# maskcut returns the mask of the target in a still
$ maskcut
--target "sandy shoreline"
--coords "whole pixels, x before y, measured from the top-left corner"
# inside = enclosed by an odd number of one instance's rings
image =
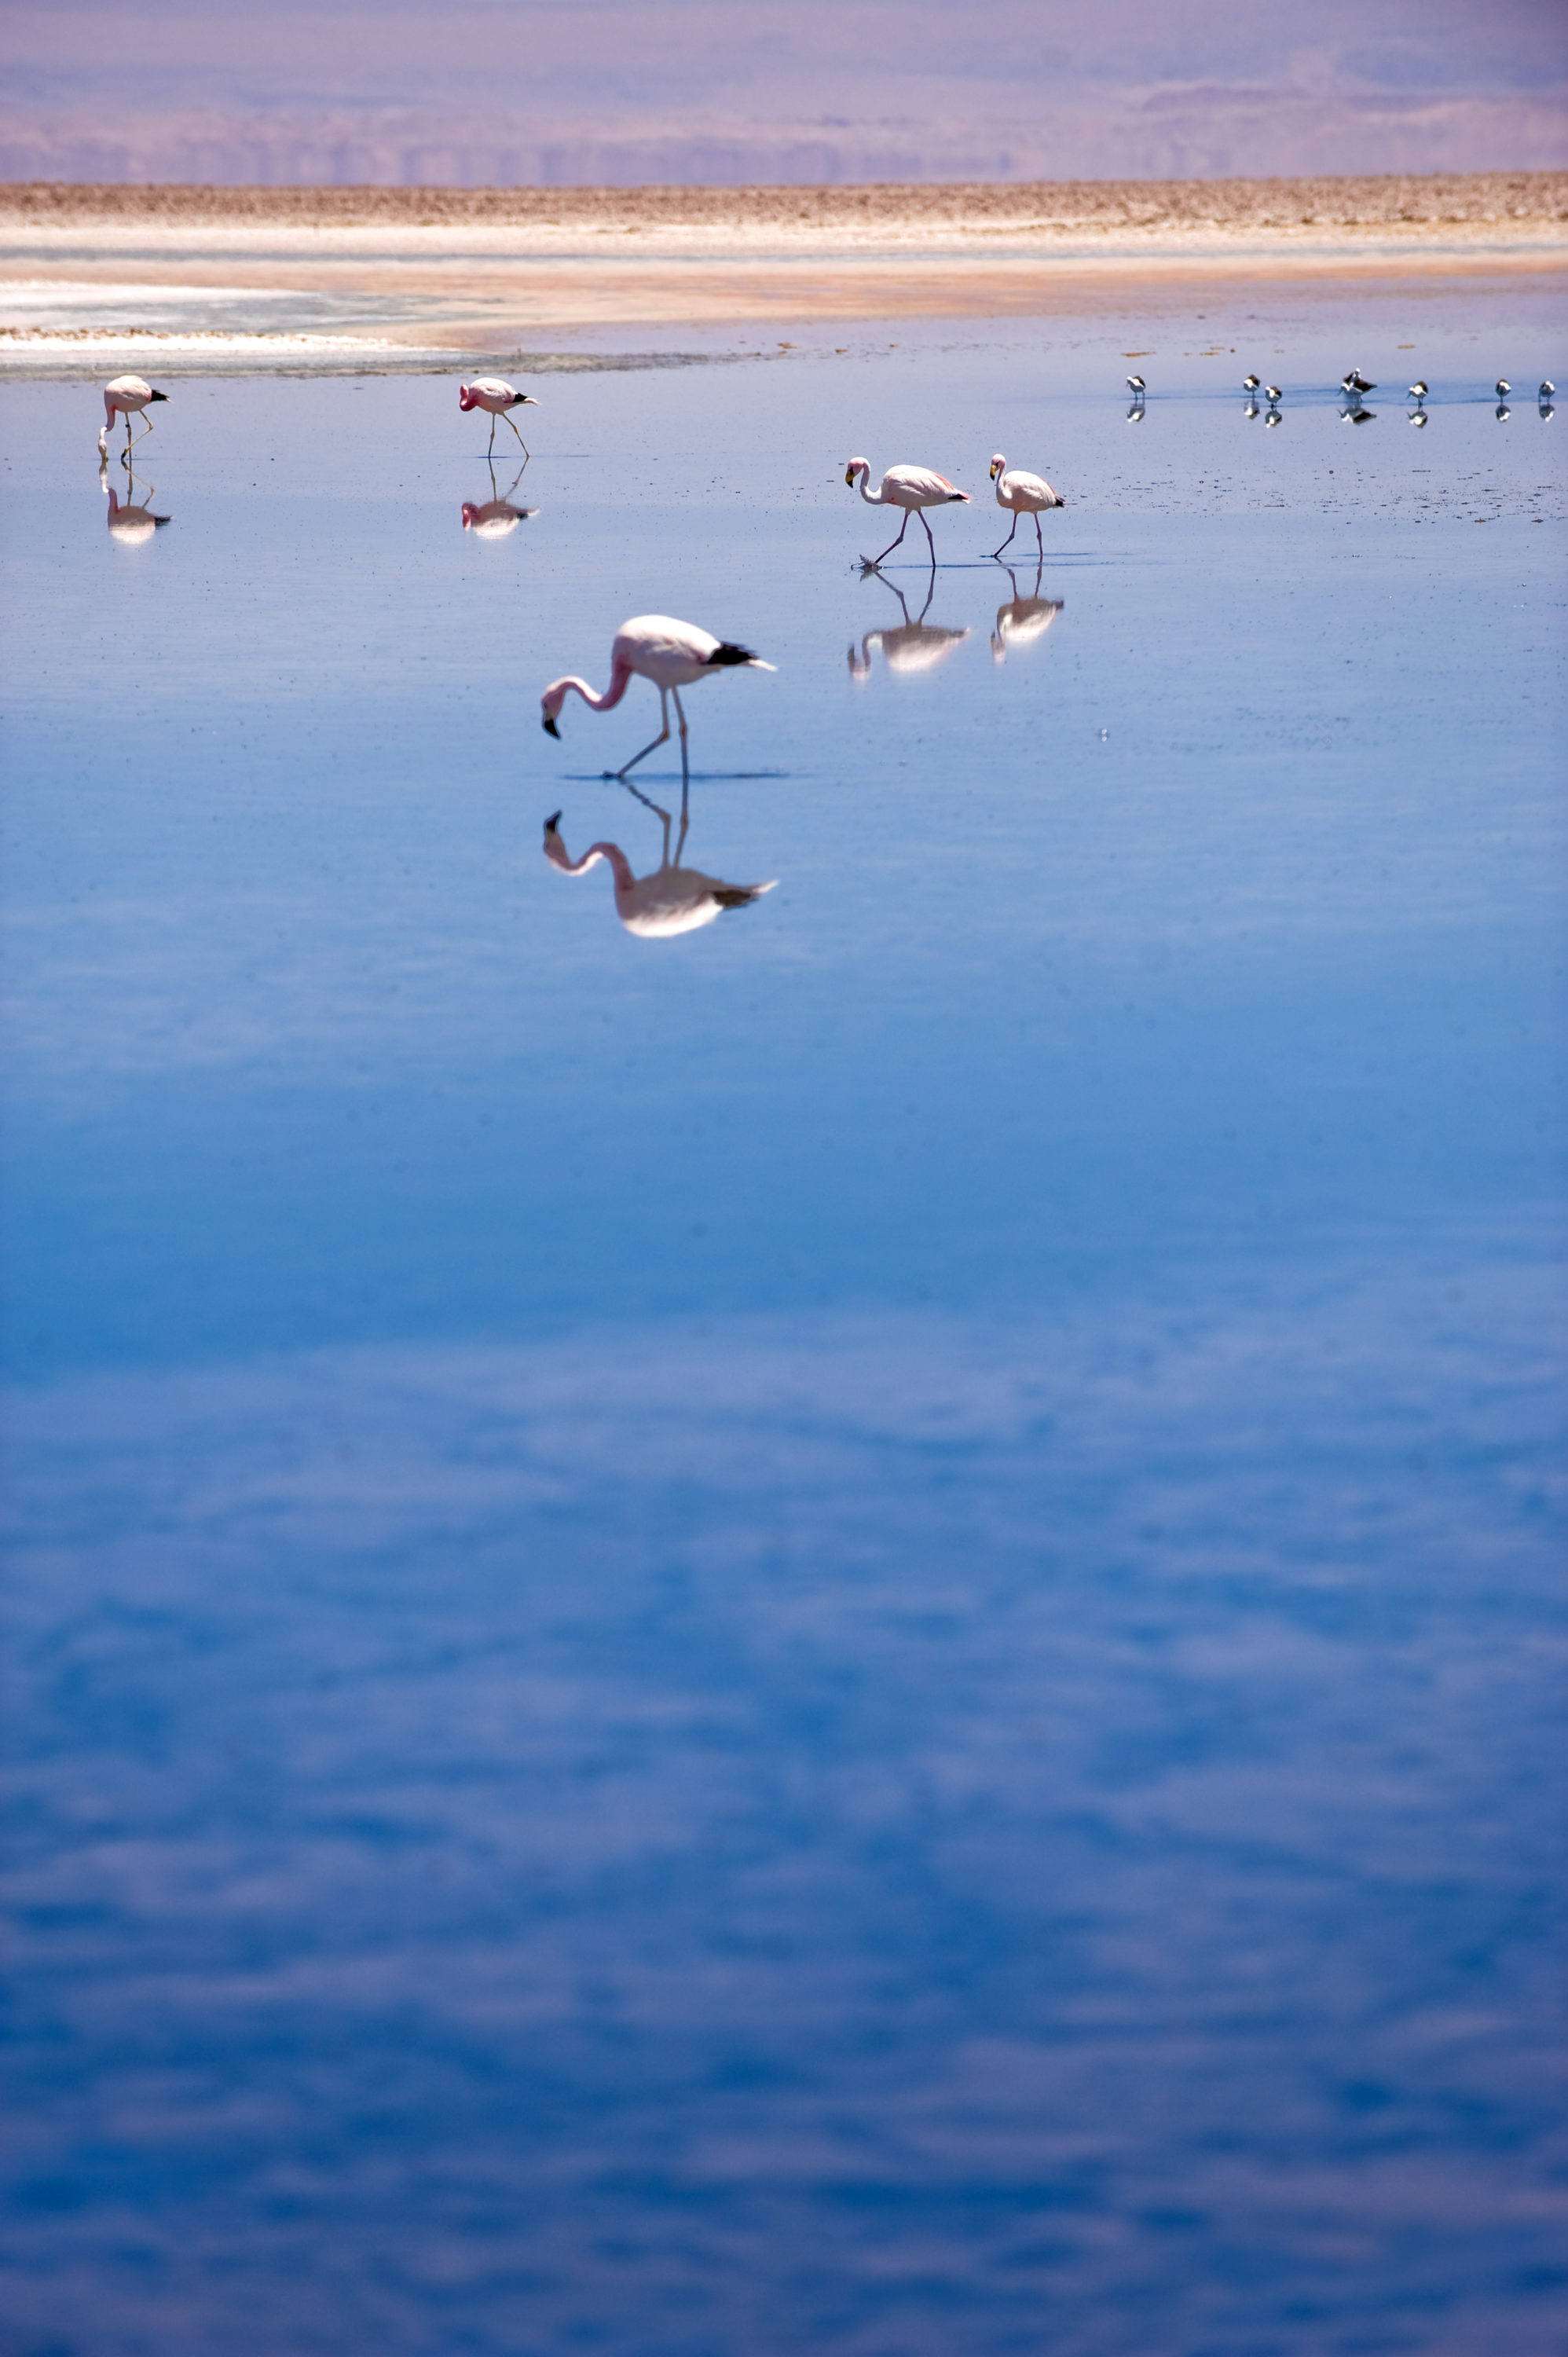
[[[1304,296],[1332,286],[1557,279],[1568,260],[1568,173],[1382,179],[1026,184],[803,188],[273,188],[10,186],[0,189],[0,369],[91,346],[97,352],[239,331],[248,342],[299,337],[391,350],[500,352],[550,329],[1113,312],[1127,304],[1187,303],[1208,285],[1234,294],[1286,281]]]

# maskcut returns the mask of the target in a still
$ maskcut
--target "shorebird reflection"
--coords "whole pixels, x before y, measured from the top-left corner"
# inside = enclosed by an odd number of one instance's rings
[[[125,498],[123,501],[115,486],[109,481],[106,461],[100,459],[100,487],[108,500],[107,527],[112,537],[118,544],[128,546],[139,545],[153,538],[157,528],[170,523],[172,516],[155,514],[147,503],[156,496],[155,486],[145,485],[141,500],[137,500],[134,472],[128,475]]]
[[[661,820],[663,838],[660,867],[639,878],[621,847],[610,841],[596,841],[575,862],[570,858],[559,830],[560,812],[545,823],[543,845],[544,856],[564,875],[578,877],[604,859],[612,870],[616,912],[627,931],[643,939],[668,939],[705,927],[723,914],[746,906],[775,888],[775,879],[749,885],[736,885],[682,865],[689,825],[689,784],[683,779],[680,826],[673,859],[671,856],[671,814],[627,779],[625,790]]]
[[[872,674],[874,650],[880,649],[888,669],[897,674],[909,674],[929,670],[947,658],[956,645],[972,635],[968,628],[955,630],[927,624],[925,619],[936,589],[936,568],[932,567],[925,600],[918,619],[911,619],[903,591],[879,573],[875,576],[897,599],[904,615],[903,625],[886,630],[874,630],[863,634],[858,651],[853,643],[848,651],[848,667],[853,677],[863,681]]]
[[[1042,568],[1037,568],[1033,595],[1018,596],[1015,571],[1011,566],[1005,568],[1014,586],[1014,597],[998,608],[990,643],[994,662],[1002,664],[1009,652],[1029,646],[1044,637],[1061,610],[1065,600],[1043,598],[1039,594]]]
[[[489,461],[491,498],[483,503],[463,500],[461,509],[462,530],[474,533],[479,539],[493,540],[508,537],[519,522],[538,514],[537,508],[513,506],[511,497],[521,480],[523,468],[520,468],[504,493],[498,490],[494,460]]]

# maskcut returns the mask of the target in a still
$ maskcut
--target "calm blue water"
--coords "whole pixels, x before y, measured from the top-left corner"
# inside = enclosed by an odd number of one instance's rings
[[[8,995],[4,1167],[11,2014],[5,2357],[1285,2357],[1541,2352],[1568,2339],[1561,1999],[1564,1097],[1564,423],[1487,389],[1564,373],[1562,314],[1530,291],[1268,317],[862,332],[770,359],[544,379],[521,483],[442,379],[179,381],[136,470],[166,530],[107,532],[91,385],[5,386]],[[777,663],[693,690],[686,868],[771,893],[673,941],[624,929],[605,866],[571,879],[542,856],[543,820],[654,871],[682,788],[668,748],[639,769],[645,802],[597,776],[654,733],[652,690],[540,733],[539,689],[565,670],[604,683],[615,626],[648,608],[690,617]],[[855,566],[891,534],[843,485],[855,453],[935,464],[976,496],[934,521],[942,565]],[[1241,414],[1242,372],[1329,387],[1353,361],[1390,389],[1431,381],[1426,428],[1380,389],[1365,427],[1295,392],[1277,429]],[[1058,484],[1045,564],[993,565],[992,449]],[[531,514],[488,538],[462,512],[506,496]],[[1116,396],[1130,367],[1152,382],[1142,422]]]

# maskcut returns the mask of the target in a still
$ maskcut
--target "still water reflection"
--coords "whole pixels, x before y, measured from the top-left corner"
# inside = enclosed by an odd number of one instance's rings
[[[1010,565],[1007,569],[1015,595],[998,607],[990,643],[993,659],[1000,665],[1010,652],[1028,647],[1042,639],[1063,609],[1065,600],[1044,597],[1039,594],[1043,566],[1037,567],[1034,590],[1027,595],[1019,595],[1016,574]]]
[[[489,461],[490,496],[487,501],[464,500],[461,505],[461,522],[464,532],[473,532],[478,539],[494,541],[509,537],[518,523],[539,513],[536,508],[513,505],[511,497],[521,479],[527,461],[523,462],[503,492],[499,489],[493,458]]]
[[[139,498],[134,472],[128,476],[124,499],[109,480],[106,463],[100,462],[100,487],[108,500],[107,526],[112,538],[121,546],[139,546],[154,537],[156,529],[174,521],[171,515],[154,513],[149,503],[156,496],[156,487],[149,483],[143,485]]]
[[[903,591],[875,568],[868,568],[862,578],[879,580],[897,599],[905,619],[900,625],[864,632],[858,651],[853,643],[848,650],[848,664],[851,676],[861,681],[871,676],[874,651],[880,650],[888,669],[896,673],[908,674],[929,671],[943,661],[971,634],[969,627],[954,628],[929,624],[925,620],[936,592],[936,569],[933,565],[919,615],[912,619]]]
[[[682,777],[680,829],[672,859],[670,843],[671,815],[628,780],[621,780],[628,793],[662,822],[662,847],[659,866],[638,877],[623,848],[607,839],[593,843],[577,860],[571,859],[559,829],[560,811],[545,823],[543,845],[545,857],[564,875],[580,877],[603,859],[612,869],[616,911],[626,930],[642,939],[667,939],[701,929],[725,913],[746,906],[775,888],[777,879],[739,886],[682,865],[689,826],[689,778]]]

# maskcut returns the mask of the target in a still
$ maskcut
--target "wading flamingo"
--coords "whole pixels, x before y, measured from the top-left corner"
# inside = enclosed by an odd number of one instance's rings
[[[125,375],[110,382],[103,389],[105,425],[99,430],[98,446],[101,456],[106,453],[108,436],[117,413],[124,416],[126,429],[126,451],[132,447],[132,414],[144,413],[149,404],[166,401],[167,396],[136,376]],[[153,431],[151,420],[145,424],[145,433]]]
[[[1041,511],[1065,507],[1065,502],[1044,479],[1022,469],[1007,469],[1005,457],[999,452],[991,460],[990,473],[998,506],[1013,511],[1013,527],[993,556],[998,558],[1012,541],[1020,514],[1031,513],[1036,523],[1038,554],[1043,564],[1043,541],[1039,521]]]
[[[948,503],[968,503],[969,497],[935,471],[912,465],[897,465],[886,470],[875,493],[869,489],[870,467],[865,457],[855,457],[847,463],[845,484],[854,489],[858,475],[860,496],[869,504],[898,507],[904,511],[904,520],[897,536],[876,558],[861,558],[864,565],[875,568],[902,541],[911,513],[918,513],[928,539],[933,567],[936,563],[934,542],[923,510]]]
[[[526,459],[530,455],[515,422],[508,413],[514,407],[521,405],[541,405],[531,396],[520,393],[508,382],[498,377],[481,377],[459,385],[459,407],[465,414],[477,408],[491,414],[490,438],[487,455],[493,451],[494,436],[497,420],[503,417],[514,433]]]
[[[687,724],[678,691],[728,667],[752,667],[772,672],[775,668],[745,647],[717,639],[697,626],[665,616],[647,615],[631,619],[622,625],[612,642],[610,684],[601,697],[581,678],[570,674],[551,683],[542,695],[542,726],[550,736],[559,738],[558,718],[568,693],[575,691],[593,711],[609,711],[620,703],[633,676],[644,676],[660,690],[662,724],[660,733],[617,771],[602,773],[626,781],[628,772],[670,737],[668,700],[672,694],[679,725],[683,774],[687,757]]]
[[[639,879],[620,846],[607,841],[595,842],[576,862],[570,858],[559,832],[560,812],[545,823],[543,847],[545,857],[564,874],[578,877],[604,859],[613,873],[616,911],[626,930],[643,939],[667,939],[702,928],[726,912],[746,906],[775,888],[774,880],[739,887],[681,866],[689,823],[686,791],[683,783],[681,827],[673,862],[670,853],[671,815],[626,780],[628,790],[662,820],[663,851],[659,868]]]
[[[1011,566],[1007,566],[1015,595],[998,608],[990,643],[994,662],[1003,663],[1009,651],[1028,646],[1045,635],[1063,608],[1064,600],[1043,598],[1039,594],[1042,571],[1037,569],[1034,593],[1026,597],[1017,595],[1016,575]]]
[[[495,540],[510,535],[519,522],[538,514],[537,509],[512,505],[510,495],[521,479],[521,467],[503,495],[498,490],[493,462],[490,467],[492,498],[489,501],[481,503],[466,500],[461,505],[462,529],[484,540]]]
[[[864,633],[858,652],[853,643],[847,651],[851,677],[863,681],[871,676],[873,651],[880,649],[888,670],[897,675],[908,675],[929,670],[942,661],[971,633],[968,628],[957,629],[926,625],[925,618],[935,592],[935,569],[933,565],[925,603],[918,619],[911,620],[902,589],[884,579],[884,584],[897,598],[905,617],[902,626]]]

